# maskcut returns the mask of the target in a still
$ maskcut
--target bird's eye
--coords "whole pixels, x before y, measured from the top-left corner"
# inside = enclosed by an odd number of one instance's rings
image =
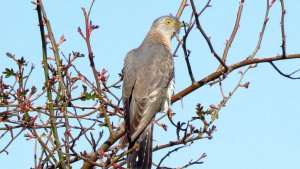
[[[169,25],[173,22],[169,19],[166,19],[165,22],[166,25]]]

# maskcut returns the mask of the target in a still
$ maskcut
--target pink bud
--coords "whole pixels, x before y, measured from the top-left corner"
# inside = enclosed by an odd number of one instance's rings
[[[211,103],[210,108],[214,109],[218,109],[219,108],[214,105],[212,104]]]

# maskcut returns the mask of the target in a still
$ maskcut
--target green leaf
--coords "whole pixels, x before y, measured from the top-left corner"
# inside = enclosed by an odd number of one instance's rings
[[[26,112],[25,112],[22,118],[23,120],[29,122],[31,119],[28,113]]]
[[[20,57],[22,58],[17,60],[19,66],[24,66],[26,62],[27,61],[23,58],[25,57]]]
[[[5,74],[5,78],[8,78],[12,76],[16,76],[16,74],[12,68],[10,68],[12,69],[6,68],[4,72],[2,73]]]
[[[91,94],[85,91],[83,92],[84,94],[84,96],[80,99],[84,101],[92,99],[91,98]]]
[[[25,97],[27,92],[25,91],[21,91],[20,93],[20,97],[21,95],[23,97],[24,95]]]
[[[218,119],[218,112],[217,111],[213,113],[211,117],[211,121],[213,121],[217,119]]]
[[[97,94],[95,93],[91,94],[93,93],[89,93],[85,91],[84,92],[83,91],[84,95],[81,99],[82,101],[91,100],[95,100],[97,98]]]
[[[39,137],[41,138],[46,136],[45,132],[42,132]]]
[[[97,94],[95,93],[94,92],[91,96],[92,101],[93,100],[97,99]]]
[[[192,117],[192,120],[191,121],[197,120],[202,118],[199,117]]]

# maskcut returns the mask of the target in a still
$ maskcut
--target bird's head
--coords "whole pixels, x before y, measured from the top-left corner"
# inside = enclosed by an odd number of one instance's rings
[[[168,38],[172,38],[173,37],[175,33],[179,33],[180,28],[184,26],[184,24],[178,20],[178,18],[168,15],[170,16],[163,16],[158,18],[154,21],[152,26],[151,29],[154,29],[160,33],[168,37]]]

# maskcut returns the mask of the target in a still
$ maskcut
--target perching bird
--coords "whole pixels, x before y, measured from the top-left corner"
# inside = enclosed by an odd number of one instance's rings
[[[171,39],[179,30],[183,25],[178,19],[172,16],[162,16],[155,20],[150,30],[142,43],[139,47],[128,52],[124,61],[123,78],[123,97],[125,112],[126,130],[130,149],[136,144],[138,144],[137,148],[130,153],[127,158],[127,164],[130,169],[150,169],[152,164],[152,142],[153,120],[157,112],[166,112],[169,107],[174,88],[174,65],[171,50]]]

